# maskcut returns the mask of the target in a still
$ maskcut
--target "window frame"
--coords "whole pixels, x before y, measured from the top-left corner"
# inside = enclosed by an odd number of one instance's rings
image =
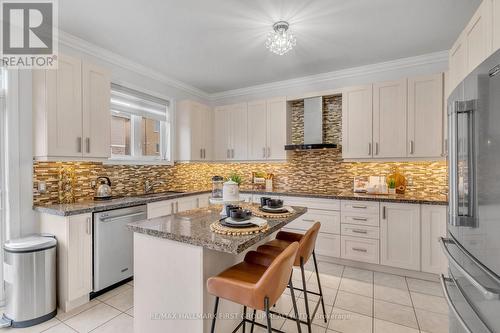
[[[143,116],[131,114],[131,132],[130,155],[114,155],[110,153],[110,158],[105,161],[104,164],[146,165],[174,165],[174,157],[173,150],[175,137],[174,133],[175,115],[175,101],[170,97],[130,84],[114,80],[112,83],[137,92],[151,96],[168,102],[166,113],[166,119],[160,122],[160,156],[152,156],[142,155],[142,135],[141,122]],[[112,118],[112,109],[110,106],[110,115]],[[135,152],[140,151],[140,154]],[[111,144],[109,148],[111,151]]]

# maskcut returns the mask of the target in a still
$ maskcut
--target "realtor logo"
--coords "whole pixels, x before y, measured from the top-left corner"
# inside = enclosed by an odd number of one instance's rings
[[[1,61],[0,65],[10,68],[19,68],[23,69],[40,68],[56,68],[57,64],[57,3],[53,0],[31,0],[30,2],[17,0],[1,0],[1,51]]]

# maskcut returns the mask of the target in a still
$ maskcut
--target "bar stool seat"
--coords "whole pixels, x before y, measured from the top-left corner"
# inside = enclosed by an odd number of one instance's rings
[[[229,268],[217,275],[208,279],[207,284],[207,288],[208,292],[216,297],[211,332],[215,332],[215,327],[219,298],[222,298],[243,305],[243,319],[233,332],[236,332],[243,324],[243,333],[245,330],[245,323],[252,322],[252,332],[254,325],[266,327],[259,323],[255,323],[255,316],[256,310],[261,310],[265,311],[267,319],[267,327],[268,332],[275,331],[282,332],[271,328],[270,307],[276,303],[288,285],[292,284],[291,278],[293,262],[297,254],[299,245],[296,241],[288,245],[278,256],[252,251],[248,252],[245,256],[244,261]],[[291,318],[296,321],[298,332],[301,332],[296,302],[294,296],[292,300],[294,310],[295,318]],[[249,321],[246,317],[247,306],[254,309],[252,321]]]

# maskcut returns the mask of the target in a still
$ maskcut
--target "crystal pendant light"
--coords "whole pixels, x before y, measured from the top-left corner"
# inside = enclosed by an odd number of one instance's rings
[[[288,22],[284,21],[278,21],[273,26],[274,31],[269,33],[265,44],[268,49],[275,54],[282,55],[286,53],[292,49],[296,44],[296,38],[292,33],[288,31],[289,26]]]

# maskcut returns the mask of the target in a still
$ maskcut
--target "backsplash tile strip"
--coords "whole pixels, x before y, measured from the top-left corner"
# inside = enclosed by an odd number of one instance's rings
[[[91,162],[34,162],[33,188],[34,204],[42,204],[59,203],[59,171],[69,166],[74,170],[73,195],[77,202],[92,199],[94,191],[91,187],[91,181],[100,176],[109,176],[112,182],[113,196],[132,196],[142,194],[144,180],[157,180],[162,182],[155,187],[155,193],[170,190],[183,191],[206,190],[211,188],[211,177],[216,174],[227,178],[231,172],[238,172],[243,178],[242,188],[251,189],[251,176],[253,171],[261,171],[275,174],[274,187],[276,191],[309,192],[329,194],[352,189],[353,176],[387,175],[396,167],[414,183],[407,188],[408,194],[445,194],[447,190],[447,161],[421,162],[345,162],[340,160],[340,150],[324,150],[320,151],[302,151],[292,152],[286,162],[198,163],[177,163],[173,166],[153,166],[107,165]],[[38,193],[37,187],[38,181],[46,181],[47,193]]]

